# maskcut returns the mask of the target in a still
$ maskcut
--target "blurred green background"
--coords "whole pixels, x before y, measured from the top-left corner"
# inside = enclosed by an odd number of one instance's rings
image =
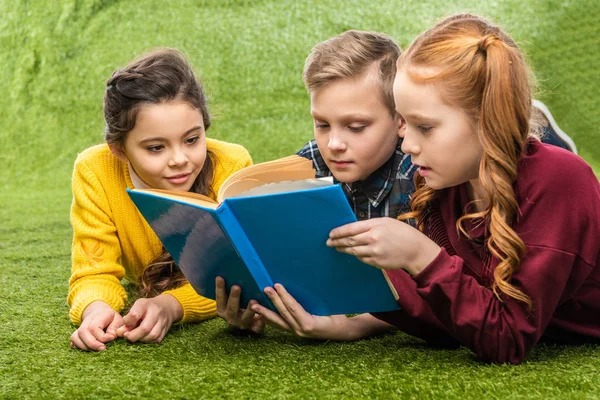
[[[105,81],[114,69],[156,46],[171,46],[184,51],[204,81],[215,121],[207,135],[245,145],[257,163],[293,153],[313,136],[308,99],[300,77],[304,61],[313,45],[348,29],[376,30],[388,33],[406,48],[412,38],[442,17],[455,12],[468,11],[483,14],[503,26],[521,45],[536,73],[540,89],[537,97],[547,104],[562,129],[573,137],[581,154],[599,174],[600,78],[600,2],[595,0],[569,1],[459,1],[453,0],[407,1],[133,1],[90,0],[66,1],[0,1],[0,161],[3,171],[0,175],[0,398],[103,398],[126,397],[166,398],[217,397],[250,398],[355,398],[368,397],[435,398],[600,398],[599,346],[576,347],[537,345],[527,362],[519,366],[489,366],[476,361],[468,350],[439,350],[400,333],[350,344],[309,342],[270,329],[260,338],[233,335],[221,320],[213,320],[198,325],[175,327],[161,345],[131,345],[119,340],[103,353],[91,354],[68,350],[68,337],[74,329],[68,319],[65,299],[70,268],[70,176],[76,153],[103,140],[102,100]]]

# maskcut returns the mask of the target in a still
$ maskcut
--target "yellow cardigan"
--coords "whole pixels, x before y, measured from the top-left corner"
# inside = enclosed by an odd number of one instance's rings
[[[75,163],[72,180],[73,200],[70,218],[74,233],[72,247],[72,272],[69,283],[68,303],[70,307],[70,317],[74,324],[79,325],[85,308],[94,301],[104,301],[119,313],[123,309],[127,300],[127,294],[120,281],[124,277],[136,284],[145,267],[162,251],[161,242],[143,218],[127,194],[125,188],[134,189],[127,163],[122,162],[113,155],[105,143],[89,148],[79,155]],[[207,148],[216,156],[212,188],[216,194],[224,180],[234,172],[252,164],[250,154],[241,146],[207,138]],[[174,296],[182,305],[184,312],[182,322],[196,321],[216,316],[215,302],[198,295],[189,283],[179,288],[165,292]]]

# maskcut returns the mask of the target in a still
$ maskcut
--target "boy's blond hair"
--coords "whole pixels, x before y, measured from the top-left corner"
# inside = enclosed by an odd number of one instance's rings
[[[396,113],[392,90],[396,69],[396,61],[400,55],[401,49],[389,36],[382,33],[350,30],[316,45],[312,50],[305,63],[303,78],[306,87],[309,92],[313,92],[336,80],[346,78],[359,76],[369,68],[374,62],[379,62],[379,76],[383,103],[394,117]]]

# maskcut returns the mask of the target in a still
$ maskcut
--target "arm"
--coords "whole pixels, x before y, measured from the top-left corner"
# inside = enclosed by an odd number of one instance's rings
[[[468,268],[460,257],[447,255],[446,251],[433,246],[429,249],[430,240],[410,226],[393,220],[382,218],[350,224],[332,231],[328,244],[344,252],[355,255],[365,262],[383,269],[405,269],[414,275],[415,284],[402,284],[404,272],[396,271],[390,274],[398,293],[399,302],[403,309],[397,325],[410,333],[427,339],[427,334],[418,326],[429,325],[439,332],[433,335],[445,341],[443,331],[473,350],[483,361],[519,363],[539,339],[553,315],[576,260],[573,254],[558,251],[545,247],[529,247],[522,261],[520,270],[513,275],[513,282],[530,297],[535,307],[529,312],[526,304],[503,295],[501,302],[490,289],[481,285],[476,279],[464,272]],[[410,319],[417,320],[417,324],[410,324]]]
[[[96,176],[83,163],[77,162],[73,175],[73,201],[71,209],[71,222],[74,233],[72,247],[72,272],[69,282],[68,304],[70,305],[70,316],[73,323],[77,325],[81,325],[83,312],[92,302],[102,301],[118,312],[123,308],[126,300],[126,293],[120,282],[125,273],[124,267],[117,262],[121,256],[121,250],[115,226],[112,220],[109,204],[101,184]]]
[[[179,322],[183,323],[196,322],[211,318],[217,315],[216,308],[216,304],[214,300],[208,299],[196,293],[191,284],[188,283],[176,289],[165,291],[160,295],[169,295],[177,301],[181,308],[181,316],[172,322]]]
[[[369,314],[362,314],[349,318],[344,315],[322,316],[315,316],[307,313],[297,301],[279,284],[275,284],[273,288],[268,287],[264,290],[280,313],[278,314],[258,304],[251,305],[252,310],[262,316],[269,325],[292,332],[299,336],[319,339],[348,341],[387,332],[393,330],[393,326]]]
[[[417,284],[417,293],[428,303],[439,320],[464,345],[472,349],[484,361],[520,363],[539,339],[548,325],[561,298],[574,265],[577,261],[573,255],[545,248],[529,247],[518,272],[513,275],[513,281],[533,301],[533,308],[529,311],[526,304],[503,295],[501,302],[489,288],[481,286],[475,279],[463,273],[464,263],[459,256],[450,256],[444,251],[424,270],[414,278]]]

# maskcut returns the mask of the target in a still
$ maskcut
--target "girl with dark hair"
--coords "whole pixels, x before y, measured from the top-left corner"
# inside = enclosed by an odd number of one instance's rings
[[[160,342],[173,323],[199,321],[216,315],[215,302],[198,295],[185,279],[126,193],[126,188],[149,188],[196,192],[215,199],[219,187],[229,175],[251,164],[249,153],[241,146],[206,138],[211,122],[205,93],[184,56],[175,49],[158,49],[115,71],[107,82],[104,100],[104,112],[106,124],[105,143],[85,150],[76,160],[72,179],[73,197],[71,220],[74,232],[72,251],[72,272],[68,297],[71,321],[80,327],[71,335],[71,346],[86,350],[105,350],[105,344],[122,335],[129,341]],[[125,277],[139,286],[141,298],[135,302],[125,317],[120,315],[128,297],[120,281]]]
[[[401,131],[402,149],[418,167],[410,211],[398,219],[415,219],[418,229],[392,218],[378,218],[346,225],[332,231],[327,244],[385,271],[397,295],[400,311],[376,315],[372,318],[336,316],[322,317],[308,315],[280,284],[264,290],[280,311],[279,315],[255,303],[250,307],[270,324],[303,336],[327,339],[349,340],[396,328],[434,343],[467,346],[484,361],[520,363],[540,339],[580,342],[600,340],[600,185],[590,166],[574,153],[539,142],[532,127],[532,76],[516,43],[502,29],[482,18],[469,14],[449,17],[418,37],[398,60],[394,88],[395,108],[406,124]]]

